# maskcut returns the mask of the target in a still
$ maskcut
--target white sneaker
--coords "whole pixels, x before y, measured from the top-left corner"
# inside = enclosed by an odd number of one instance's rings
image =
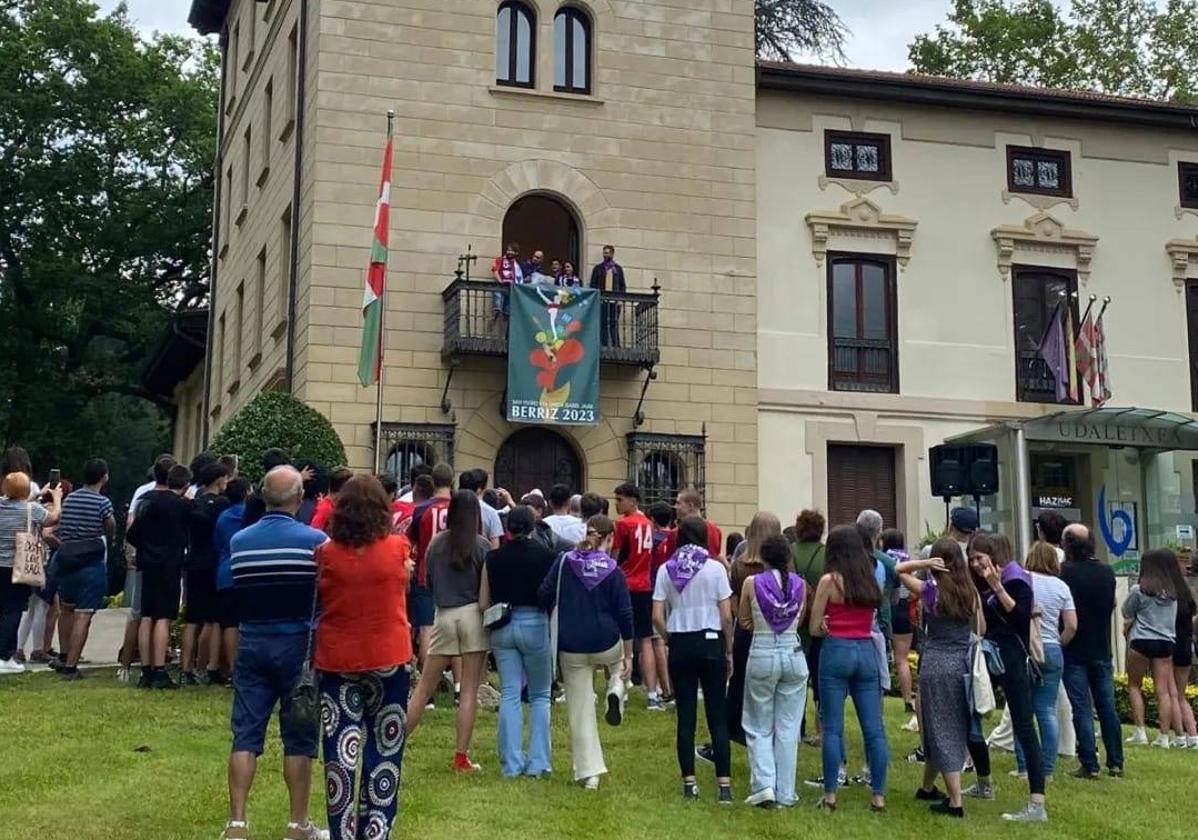
[[[900,728],[904,731],[913,732],[920,732],[918,716],[912,715],[911,719]]]
[[[1187,736],[1187,742],[1188,748],[1193,749],[1198,749],[1198,736]]]
[[[116,678],[119,682],[128,683],[130,680],[130,668],[122,666],[117,669]]]
[[[1152,742],[1152,746],[1164,749],[1170,749],[1170,740],[1168,735],[1162,733]]]
[[[599,788],[600,780],[600,776],[596,775],[585,779],[583,785],[584,789],[590,791],[597,791]]]
[[[0,674],[20,674],[25,672],[25,666],[21,663],[14,660],[16,659],[9,659],[7,660],[0,660]]]
[[[1144,727],[1136,727],[1133,731],[1132,735],[1126,739],[1126,743],[1130,745],[1147,745],[1149,742]]]
[[[283,840],[330,840],[330,834],[328,830],[320,827],[310,820],[304,825],[300,825],[296,823],[289,823]]]
[[[1188,739],[1184,736],[1173,736],[1171,739],[1171,748],[1178,749],[1184,749],[1188,747]]]
[[[775,793],[773,788],[767,788],[749,795],[744,801],[746,805],[753,806],[757,806],[766,803],[771,803],[775,801]]]

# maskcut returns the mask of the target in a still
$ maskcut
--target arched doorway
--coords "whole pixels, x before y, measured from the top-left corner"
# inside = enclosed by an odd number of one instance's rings
[[[515,432],[504,441],[497,455],[494,473],[494,485],[509,490],[516,499],[535,488],[547,495],[553,484],[562,483],[576,493],[582,492],[583,470],[577,454],[569,442],[556,432],[544,427],[528,427]]]
[[[579,277],[584,276],[584,267],[579,264],[581,253],[580,227],[571,209],[553,196],[533,193],[517,199],[506,212],[503,225],[503,242],[499,244],[501,249],[509,242],[520,243],[520,261],[527,261],[536,249],[544,252],[546,274],[552,259],[572,261]]]

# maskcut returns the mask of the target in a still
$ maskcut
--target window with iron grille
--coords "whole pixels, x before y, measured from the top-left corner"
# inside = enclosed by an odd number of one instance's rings
[[[453,466],[454,426],[449,424],[428,424],[384,423],[381,438],[382,450],[387,453],[383,468],[384,472],[394,475],[402,486],[407,484],[412,467],[422,464],[432,465],[443,462]]]
[[[674,503],[679,492],[686,489],[695,489],[705,500],[705,437],[632,432],[628,436],[628,480],[640,488],[642,508],[657,502]]]
[[[1198,209],[1198,162],[1180,162],[1179,167],[1179,177],[1180,203],[1182,207]]]
[[[1038,148],[1007,146],[1008,191],[1018,193],[1032,193],[1072,198],[1071,157],[1069,151]]]
[[[887,181],[892,179],[890,139],[889,135],[836,131],[825,131],[825,172],[828,177],[832,177]]]

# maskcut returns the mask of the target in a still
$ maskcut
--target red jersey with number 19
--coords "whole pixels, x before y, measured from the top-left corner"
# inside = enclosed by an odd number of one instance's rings
[[[653,524],[639,509],[619,518],[616,523],[613,538],[613,553],[625,575],[630,592],[651,592],[653,588],[650,573],[653,549]]]
[[[415,512],[409,537],[416,546],[415,581],[422,586],[427,586],[426,557],[428,546],[433,538],[446,528],[450,498],[436,497],[429,501],[423,511],[418,508]]]

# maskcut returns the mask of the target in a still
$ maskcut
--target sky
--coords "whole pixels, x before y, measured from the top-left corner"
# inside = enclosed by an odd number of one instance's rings
[[[830,0],[851,31],[845,47],[849,65],[861,68],[903,70],[907,68],[907,47],[916,34],[930,32],[934,26],[944,20],[952,4],[950,0]],[[186,19],[192,0],[127,0],[131,17],[147,34],[154,30],[181,32],[189,32]],[[102,10],[109,11],[117,5],[117,0],[97,0]]]

